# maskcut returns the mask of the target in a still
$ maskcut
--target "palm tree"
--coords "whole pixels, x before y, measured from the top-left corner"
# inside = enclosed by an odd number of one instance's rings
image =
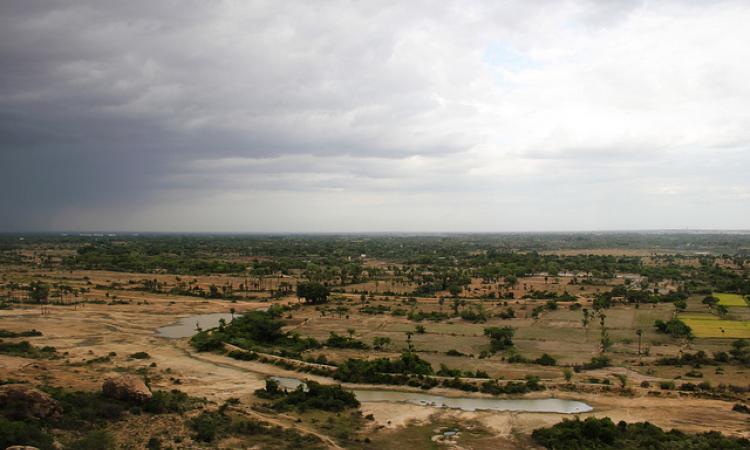
[[[642,329],[638,329],[637,328],[636,333],[638,337],[638,350],[639,364],[641,360],[641,343],[642,339],[643,331]]]

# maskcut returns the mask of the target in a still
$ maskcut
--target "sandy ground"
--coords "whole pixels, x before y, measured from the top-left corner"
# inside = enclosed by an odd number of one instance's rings
[[[275,375],[310,378],[330,382],[325,378],[303,375],[256,362],[238,361],[218,355],[193,352],[185,339],[169,339],[156,335],[157,328],[174,323],[179,317],[216,312],[228,312],[231,306],[239,312],[265,307],[266,303],[213,301],[152,297],[147,304],[107,305],[89,304],[81,308],[52,306],[50,316],[43,317],[38,308],[24,307],[0,311],[0,329],[15,330],[37,329],[44,333],[42,337],[27,338],[36,345],[53,345],[61,353],[68,352],[63,358],[55,360],[31,360],[0,355],[0,379],[21,379],[37,384],[43,382],[82,389],[98,389],[104,379],[116,369],[146,370],[154,388],[159,389],[177,388],[189,394],[219,401],[232,397],[250,398],[253,391],[263,386],[266,375]],[[658,398],[642,396],[631,397],[551,391],[537,394],[585,401],[594,407],[594,412],[580,415],[608,416],[616,421],[648,421],[665,428],[679,428],[688,432],[717,431],[730,435],[750,437],[750,417],[731,411],[732,402],[685,397]],[[551,425],[568,416],[558,414],[494,412],[464,412],[410,404],[369,402],[362,405],[363,415],[372,414],[378,427],[393,429],[415,422],[427,422],[439,420],[477,421],[504,438],[519,433],[526,434],[539,427]],[[86,360],[106,356],[111,352],[118,354],[108,362],[85,364]],[[141,351],[149,353],[152,358],[143,360],[131,359],[127,356]],[[454,391],[436,390],[441,395],[469,395]]]

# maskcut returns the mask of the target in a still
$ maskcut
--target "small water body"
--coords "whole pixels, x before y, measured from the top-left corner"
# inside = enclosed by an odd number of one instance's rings
[[[191,337],[197,333],[196,325],[204,330],[217,327],[222,318],[228,323],[233,319],[231,313],[211,313],[180,318],[176,323],[159,328],[157,331],[160,336],[170,338],[180,338]]]
[[[579,401],[550,398],[542,399],[506,399],[455,397],[451,397],[413,392],[406,392],[382,390],[352,390],[360,402],[396,402],[409,403],[424,406],[440,407],[458,409],[465,411],[490,410],[499,411],[511,411],[574,414],[592,411],[592,407],[585,403]],[[304,383],[296,378],[282,377],[270,377],[278,382],[281,387],[288,389],[295,389]]]

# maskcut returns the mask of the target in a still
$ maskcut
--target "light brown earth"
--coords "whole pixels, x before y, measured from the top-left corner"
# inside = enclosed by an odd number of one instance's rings
[[[10,310],[0,311],[0,329],[19,331],[33,329],[41,330],[43,337],[27,338],[37,346],[51,345],[66,356],[56,360],[33,360],[0,355],[0,379],[24,380],[36,384],[47,383],[80,389],[99,389],[103,380],[114,371],[145,370],[154,389],[178,388],[186,393],[219,402],[235,396],[252,403],[252,392],[264,385],[264,379],[269,375],[300,377],[300,374],[262,363],[237,361],[221,355],[193,352],[185,339],[167,339],[156,335],[156,328],[174,323],[178,317],[217,312],[229,312],[230,307],[239,312],[266,307],[268,303],[244,301],[230,303],[226,301],[164,296],[137,292],[119,293],[119,298],[131,298],[133,302],[123,305],[89,304],[75,309],[70,306],[50,306],[50,316],[42,316],[38,308],[19,305]],[[637,389],[633,398],[615,394],[571,393],[554,390],[535,394],[539,397],[554,396],[585,401],[596,409],[590,415],[628,421],[649,421],[666,429],[677,428],[687,432],[719,431],[728,435],[750,437],[750,421],[747,416],[731,411],[732,402],[678,396],[675,392],[658,398],[645,396],[645,391]],[[518,434],[528,434],[535,428],[552,425],[567,416],[557,414],[490,412],[465,412],[407,404],[370,402],[362,405],[362,412],[374,416],[373,434],[388,433],[401,427],[422,423],[476,422],[483,425],[497,437],[511,441]],[[85,364],[87,360],[105,356],[111,352],[117,352],[110,362]],[[152,358],[143,360],[129,359],[128,355],[142,351],[149,353]],[[629,377],[633,384],[650,377],[631,371]],[[445,395],[472,395],[436,388],[433,392]],[[284,426],[294,426],[312,433],[310,428],[282,419]],[[558,368],[542,369],[553,379]],[[332,382],[326,378],[305,376],[324,382]],[[332,447],[337,444],[325,439]]]

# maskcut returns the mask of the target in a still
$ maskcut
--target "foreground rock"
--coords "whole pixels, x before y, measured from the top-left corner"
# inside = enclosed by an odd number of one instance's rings
[[[137,377],[129,375],[123,375],[106,379],[102,386],[102,391],[105,396],[116,399],[126,401],[140,403],[146,402],[152,398],[152,393],[142,380]]]
[[[40,419],[51,418],[58,418],[62,413],[62,409],[56,400],[46,393],[31,387],[23,385],[6,385],[0,387],[0,404],[14,407],[14,413],[19,417]]]
[[[6,450],[39,450],[38,448],[30,446],[29,446],[13,445],[15,446],[7,447]]]

